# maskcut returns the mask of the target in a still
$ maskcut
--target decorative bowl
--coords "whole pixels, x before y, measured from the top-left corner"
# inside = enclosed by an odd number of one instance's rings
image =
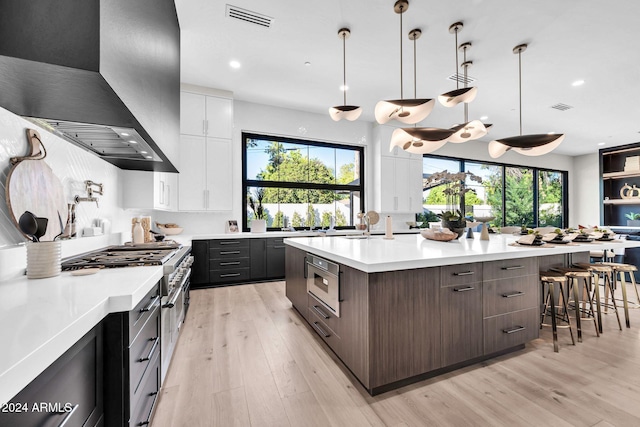
[[[177,235],[182,233],[183,232],[183,228],[179,227],[163,227],[158,225],[158,228],[163,234],[168,235]]]
[[[426,229],[421,229],[420,233],[422,237],[429,240],[444,241],[449,241],[457,239],[459,237],[458,234],[447,229],[434,229],[424,228]]]

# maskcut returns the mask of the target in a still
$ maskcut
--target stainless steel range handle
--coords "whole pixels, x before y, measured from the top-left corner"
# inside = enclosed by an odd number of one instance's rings
[[[158,301],[160,300],[160,296],[155,296],[151,302],[148,306],[140,309],[140,313],[151,311]]]
[[[158,393],[159,392],[156,391],[149,393],[149,396],[155,396],[151,408],[149,412],[148,418],[144,421],[138,423],[137,426],[142,426],[149,425],[152,414],[154,414],[156,403],[157,405],[158,399]]]
[[[175,293],[174,291],[174,296],[166,303],[161,307],[166,308],[172,308],[174,307],[176,302],[180,295],[182,287],[180,286],[181,287],[177,287],[177,291]]]
[[[159,343],[159,338],[161,337],[157,337],[149,339],[149,341],[153,340],[154,342],[147,356],[138,359],[138,362],[142,362],[150,360],[154,353]]]

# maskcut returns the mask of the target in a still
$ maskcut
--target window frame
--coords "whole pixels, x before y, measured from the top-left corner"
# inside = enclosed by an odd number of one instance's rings
[[[547,172],[560,173],[562,177],[562,226],[559,228],[565,228],[568,226],[569,210],[569,186],[568,171],[555,169],[543,168],[526,165],[521,165],[474,159],[468,159],[442,155],[424,154],[423,159],[433,158],[453,161],[457,161],[461,172],[466,172],[466,162],[477,164],[485,164],[502,167],[502,209],[503,211],[501,227],[505,226],[505,220],[506,216],[504,212],[506,204],[506,191],[504,190],[506,185],[506,178],[505,169],[509,167],[512,168],[525,168],[533,171],[533,208],[534,210],[533,215],[535,227],[539,227],[539,176],[540,171]]]
[[[364,213],[365,201],[365,167],[364,146],[343,144],[332,142],[299,139],[290,137],[249,132],[241,132],[242,150],[242,182],[241,186],[242,216],[242,231],[249,231],[247,220],[246,197],[248,188],[256,187],[273,188],[290,188],[310,190],[347,191],[360,191],[360,204],[359,211]],[[360,157],[359,185],[355,186],[342,184],[330,184],[299,182],[269,181],[250,179],[247,178],[247,139],[277,140],[278,142],[296,144],[317,147],[350,150],[359,153]],[[354,226],[344,226],[340,227],[336,226],[336,229],[345,229],[354,228]],[[279,228],[269,227],[266,231],[279,231]],[[310,227],[296,227],[297,230],[308,230]]]

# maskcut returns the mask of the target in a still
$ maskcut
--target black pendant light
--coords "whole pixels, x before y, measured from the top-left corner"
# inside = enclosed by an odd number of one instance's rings
[[[398,128],[393,132],[390,144],[390,152],[394,147],[399,146],[404,150],[411,153],[420,154],[426,154],[435,151],[445,145],[449,137],[453,134],[454,130],[428,127],[415,127],[411,128]],[[409,39],[413,41],[414,53],[414,99],[417,91],[417,65],[416,40],[420,37],[422,33],[420,29],[410,30]]]
[[[438,99],[441,104],[446,107],[453,107],[461,102],[468,103],[474,100],[477,94],[477,87],[468,87],[460,88],[459,85],[458,47],[458,33],[463,29],[463,22],[456,22],[449,27],[449,32],[455,35],[456,66],[455,76],[456,74],[456,89],[445,93],[439,96]]]
[[[490,142],[488,147],[491,158],[497,158],[501,156],[508,150],[512,150],[524,155],[531,156],[537,156],[546,154],[557,148],[564,139],[565,134],[544,134],[522,135],[522,76],[521,55],[527,48],[527,44],[522,44],[513,48],[513,53],[518,54],[519,74],[519,117],[520,135],[496,140]]]
[[[392,120],[397,120],[406,124],[414,124],[419,122],[426,118],[431,112],[436,102],[432,99],[403,99],[402,34],[402,15],[408,8],[409,4],[407,0],[397,0],[394,5],[394,11],[400,15],[400,99],[380,101],[376,104],[375,111],[375,115],[376,121],[380,124],[384,124]]]
[[[345,40],[350,36],[350,30],[347,28],[343,28],[339,30],[338,35],[343,40],[343,105],[329,108],[330,117],[335,121],[338,121],[344,119],[351,121],[358,119],[362,112],[362,108],[358,106],[346,105],[346,98],[347,87],[346,82],[346,44]]]

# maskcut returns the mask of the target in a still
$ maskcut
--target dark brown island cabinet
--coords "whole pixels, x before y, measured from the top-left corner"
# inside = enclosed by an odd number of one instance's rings
[[[192,288],[199,288],[231,285],[249,282],[276,280],[282,280],[285,276],[285,247],[282,237],[254,237],[250,238],[235,238],[196,240],[192,240],[192,253],[194,257],[194,262],[192,269],[191,284]]]
[[[553,256],[539,263],[539,257],[524,258],[374,273],[368,273],[343,265],[339,265],[339,290],[340,298],[339,317],[307,291],[307,252],[288,245],[286,251],[286,295],[295,309],[372,395],[380,393],[492,357],[524,348],[525,343],[538,337],[540,301],[539,266],[565,265],[565,256]]]

